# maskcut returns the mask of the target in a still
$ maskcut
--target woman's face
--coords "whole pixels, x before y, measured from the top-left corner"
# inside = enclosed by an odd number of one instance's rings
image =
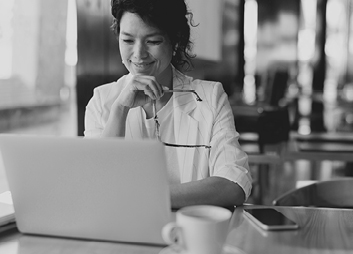
[[[130,73],[135,75],[137,74],[154,76],[157,78],[163,75],[169,66],[172,58],[172,46],[167,36],[162,31],[157,28],[145,23],[138,15],[129,12],[125,12],[122,17],[120,23],[119,43],[120,53],[124,64]]]

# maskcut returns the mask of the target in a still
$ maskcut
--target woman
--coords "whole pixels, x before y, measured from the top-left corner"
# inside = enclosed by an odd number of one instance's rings
[[[235,129],[233,115],[227,97],[220,83],[192,79],[176,69],[190,65],[190,27],[188,17],[192,18],[183,0],[111,0],[112,12],[114,19],[112,27],[117,36],[122,60],[129,73],[115,82],[95,88],[94,95],[87,106],[85,120],[85,136],[112,137],[123,137],[127,139],[148,138],[157,138],[170,144],[180,144],[180,147],[166,145],[166,152],[170,185],[172,207],[177,208],[189,205],[208,204],[223,206],[230,206],[242,204],[250,194],[251,184],[247,156],[241,149],[238,142],[239,135]]]

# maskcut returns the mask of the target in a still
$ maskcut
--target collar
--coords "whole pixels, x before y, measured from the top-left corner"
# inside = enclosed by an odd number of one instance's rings
[[[194,94],[189,92],[181,93],[180,94],[179,92],[174,94],[174,102],[173,100],[174,106],[174,110],[178,109],[179,110],[183,111],[184,113],[189,114],[196,106],[197,101]],[[193,89],[191,84],[193,80],[192,78],[183,74],[179,71],[173,66],[172,65],[173,71],[173,89],[191,90]]]

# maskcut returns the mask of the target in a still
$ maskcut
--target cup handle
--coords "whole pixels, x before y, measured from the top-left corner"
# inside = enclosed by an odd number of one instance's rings
[[[181,226],[180,228],[176,223],[172,222],[165,225],[162,230],[162,237],[165,242],[169,245],[172,245],[179,248],[184,249],[183,246],[181,230]]]

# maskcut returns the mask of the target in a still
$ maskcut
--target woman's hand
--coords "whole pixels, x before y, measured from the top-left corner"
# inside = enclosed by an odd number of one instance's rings
[[[130,75],[126,77],[126,82],[125,86],[113,104],[111,110],[108,120],[102,134],[103,137],[125,137],[125,126],[128,113],[130,109],[135,107],[142,106],[155,100],[160,99],[163,94],[163,89],[161,85],[156,81],[155,77],[151,76],[143,75]]]
[[[128,108],[132,108],[144,105],[158,99],[163,96],[163,89],[161,85],[157,82],[154,76],[138,75],[131,75],[127,77],[127,83],[125,87],[117,99],[116,102],[119,106],[123,106]]]

